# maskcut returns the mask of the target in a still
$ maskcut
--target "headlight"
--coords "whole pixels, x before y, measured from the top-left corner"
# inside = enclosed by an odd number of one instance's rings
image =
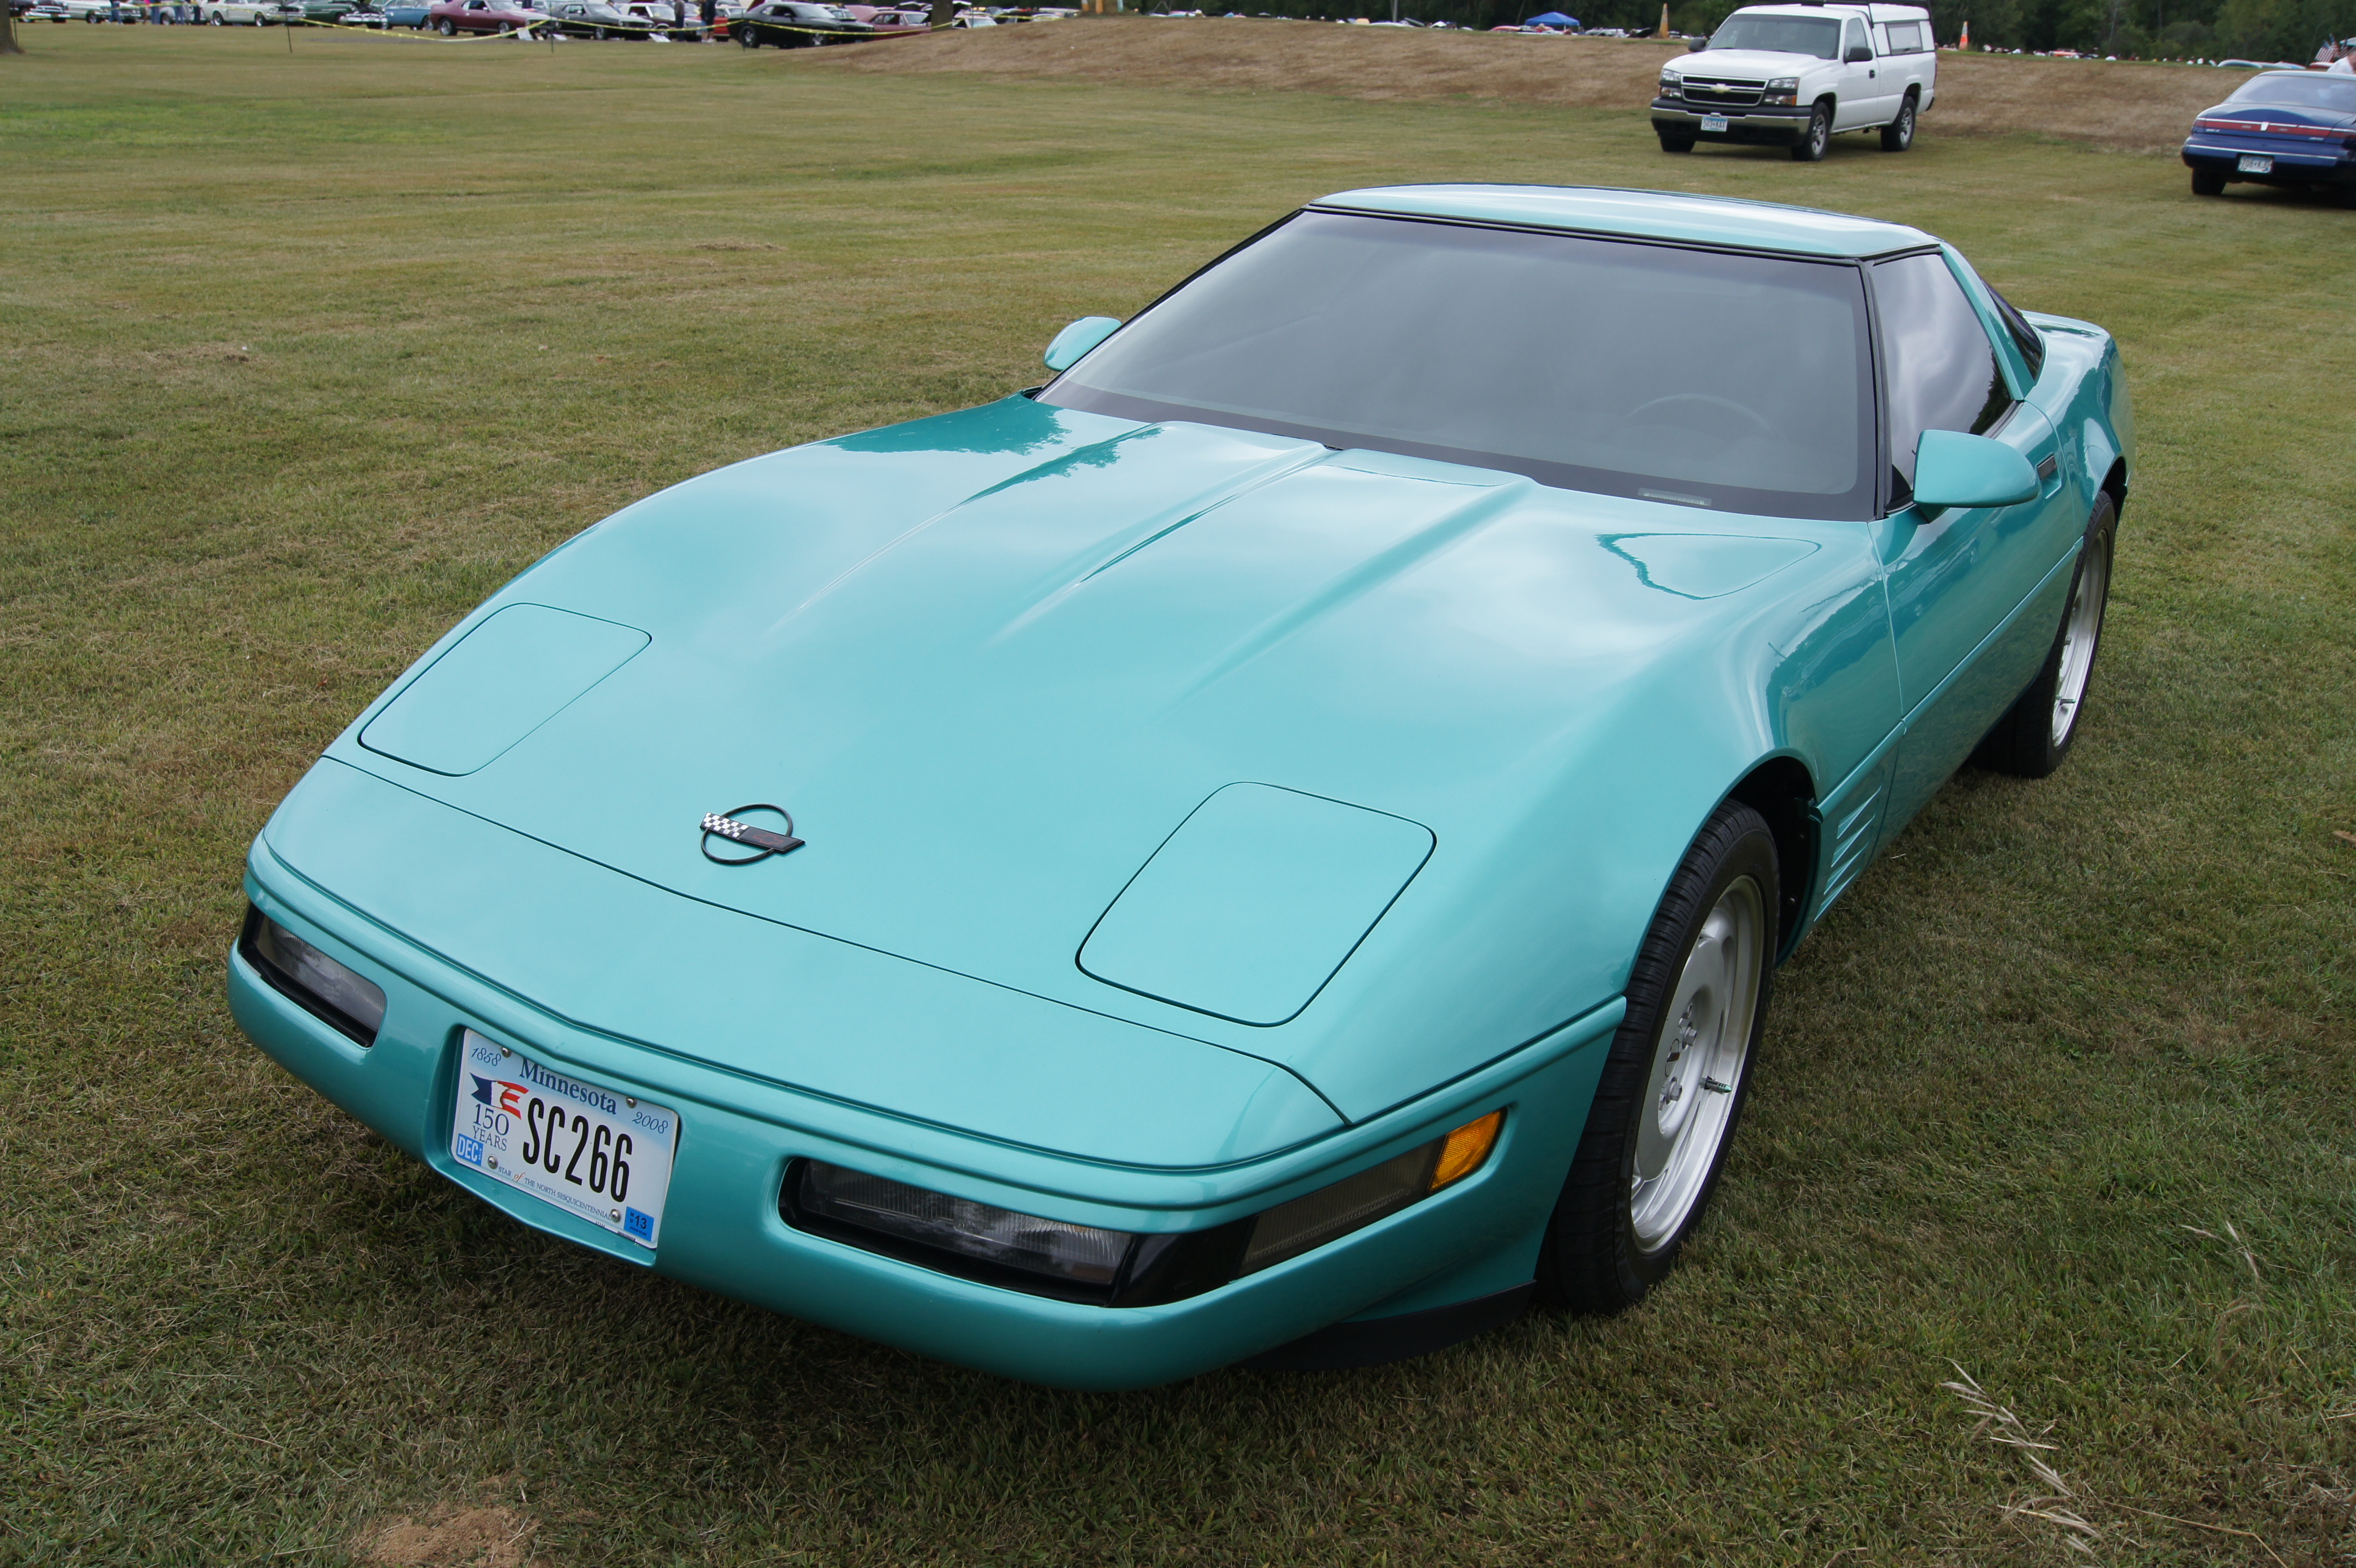
[[[239,950],[250,963],[277,990],[364,1047],[371,1045],[382,1024],[387,1003],[383,990],[250,907]]]
[[[1682,85],[1681,75],[1665,71],[1661,76],[1659,81],[1659,92],[1662,97],[1678,97],[1681,93]]]
[[[1770,80],[1766,82],[1763,92],[1763,102],[1775,104],[1792,104],[1795,102],[1799,85],[1797,78],[1787,78]]]
[[[821,1162],[802,1160],[789,1172],[779,1197],[781,1217],[798,1229],[948,1273],[1036,1294],[1111,1306],[1139,1306],[1187,1299],[1292,1258],[1386,1218],[1479,1170],[1494,1146],[1505,1113],[1499,1110],[1382,1164],[1255,1216],[1193,1233],[1134,1233],[1048,1219]]]

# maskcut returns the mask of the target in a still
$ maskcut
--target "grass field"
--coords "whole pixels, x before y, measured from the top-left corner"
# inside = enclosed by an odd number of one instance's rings
[[[1925,135],[1903,158],[1850,141],[1815,167],[1762,152],[1660,156],[1640,114],[1583,108],[1201,95],[1076,81],[847,72],[808,56],[639,46],[452,46],[300,33],[48,27],[0,78],[0,1562],[28,1563],[2327,1563],[2356,1549],[2356,1152],[2349,936],[2356,908],[2356,451],[2345,406],[2356,363],[2345,263],[2356,213],[2266,193],[2195,201],[2173,160],[2029,139]],[[1958,779],[1783,972],[1761,1077],[1719,1206],[1676,1278],[1639,1312],[1602,1323],[1542,1316],[1429,1359],[1350,1375],[1223,1373],[1144,1395],[1073,1395],[1004,1384],[706,1296],[524,1230],[390,1150],[244,1045],[221,998],[244,846],[322,744],[441,629],[541,551],[623,502],[721,462],[1026,385],[1050,333],[1081,313],[1125,314],[1206,255],[1322,190],[1424,177],[1671,185],[1877,213],[1952,237],[2018,302],[2102,320],[2123,340],[2144,441],[2088,730],[2055,779]],[[2021,1426],[1983,1425],[1950,1389],[1959,1367]]]

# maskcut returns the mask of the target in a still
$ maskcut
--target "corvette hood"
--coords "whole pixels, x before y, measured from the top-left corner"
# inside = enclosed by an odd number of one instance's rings
[[[334,754],[406,787],[662,887],[734,910],[1302,1066],[1278,1032],[1325,972],[1226,987],[1233,1008],[1141,981],[1193,961],[1162,953],[1168,903],[1229,862],[1251,876],[1262,839],[1344,890],[1307,911],[1314,963],[1339,964],[1371,923],[1409,928],[1472,888],[1525,875],[1515,828],[1546,805],[1567,758],[1601,742],[1609,714],[1644,710],[1660,655],[1681,642],[1723,638],[1747,587],[1816,553],[1818,542],[1655,504],[1569,496],[1507,475],[1201,425],[1144,425],[1014,400],[779,454],[701,477],[616,514],[524,575],[461,626],[338,741]],[[751,865],[718,865],[704,854],[701,818],[761,802],[785,808],[804,846]],[[1560,983],[1584,993],[1513,998],[1528,1018],[1558,1019],[1612,994],[1609,967]],[[1400,1097],[1311,1069],[1303,1073],[1350,1115]],[[1184,822],[1202,852],[1182,865],[1156,854]]]

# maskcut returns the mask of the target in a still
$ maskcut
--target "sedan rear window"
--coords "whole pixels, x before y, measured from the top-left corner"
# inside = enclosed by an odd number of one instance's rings
[[[1742,49],[1808,55],[1828,59],[1838,59],[1841,24],[1837,20],[1781,16],[1739,15],[1728,18],[1708,42],[1708,49]]]
[[[1569,235],[1312,210],[1298,216],[1199,274],[1110,338],[1039,394],[1044,403],[1145,421],[1190,420],[1507,470],[1560,488],[1754,513],[1837,520],[1872,515],[1874,438],[1863,290],[1856,265]]]
[[[2265,73],[2245,82],[2231,95],[2230,102],[2267,104],[2313,109],[2340,113],[2356,113],[2356,78],[2336,78],[2320,73],[2286,72]]]

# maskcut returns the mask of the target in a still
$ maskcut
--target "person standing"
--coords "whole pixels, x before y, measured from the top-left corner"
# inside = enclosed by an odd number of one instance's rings
[[[715,28],[718,8],[716,0],[701,0],[701,18],[702,28],[702,40],[707,43],[718,42]]]

